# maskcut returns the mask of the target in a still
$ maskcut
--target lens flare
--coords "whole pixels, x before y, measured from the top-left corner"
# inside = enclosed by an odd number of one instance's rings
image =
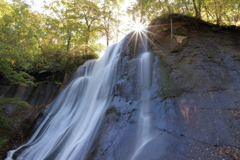
[[[140,32],[144,29],[144,25],[141,23],[135,23],[134,27],[134,31],[139,32]]]

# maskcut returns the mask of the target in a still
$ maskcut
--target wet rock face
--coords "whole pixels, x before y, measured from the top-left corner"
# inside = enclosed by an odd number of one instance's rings
[[[236,30],[220,29],[216,30],[214,27],[195,19],[189,19],[186,17],[177,18],[172,17],[173,26],[172,30],[174,34],[171,39],[171,25],[169,25],[171,17],[160,19],[156,19],[154,23],[164,23],[151,31],[161,36],[149,35],[151,39],[155,44],[151,46],[153,54],[152,73],[151,100],[152,131],[154,138],[144,146],[141,152],[135,159],[142,160],[177,159],[181,160],[192,159],[240,159],[240,92],[239,88],[240,80],[240,62],[238,58],[240,55],[240,32]],[[137,58],[129,58],[128,54],[124,53],[119,64],[115,89],[115,95],[109,109],[105,115],[103,124],[92,151],[89,156],[89,160],[112,160],[129,159],[133,153],[136,140],[137,125],[139,110],[141,103],[138,77]]]
[[[0,79],[0,96],[11,98],[16,97],[23,101],[25,101],[29,103],[32,108],[42,105],[47,104],[53,100],[57,95],[60,90],[67,84],[70,78],[70,76],[66,74],[60,74],[62,75],[58,75],[57,79],[55,79],[63,84],[58,84],[51,82],[45,82],[41,83],[36,86],[28,86],[14,85],[10,84],[8,80],[2,77]],[[10,114],[15,111],[18,110],[18,107],[14,105],[5,105],[4,108],[6,113]]]

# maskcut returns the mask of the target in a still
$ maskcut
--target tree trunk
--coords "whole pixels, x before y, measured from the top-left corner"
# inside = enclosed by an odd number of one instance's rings
[[[106,36],[107,40],[107,44],[105,45],[109,46],[109,37],[108,33],[106,33],[107,35]]]
[[[106,42],[108,47],[109,44],[109,38],[110,34],[109,36],[110,30],[110,22],[108,21],[106,33],[107,42]]]
[[[169,13],[172,13],[172,10],[168,2],[168,0],[165,0],[165,2],[167,6]]]
[[[200,12],[201,7],[201,3],[199,2],[197,7],[196,0],[192,0],[195,12],[195,17],[197,18],[201,18],[201,10]]]
[[[71,50],[70,49],[71,39],[71,31],[68,31],[68,36],[67,47],[67,51]]]

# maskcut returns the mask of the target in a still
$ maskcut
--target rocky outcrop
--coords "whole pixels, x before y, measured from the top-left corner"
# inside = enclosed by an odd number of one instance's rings
[[[18,145],[22,143],[25,138],[32,132],[34,125],[40,123],[37,121],[40,121],[42,116],[42,112],[45,108],[58,94],[69,82],[71,79],[71,75],[67,74],[57,74],[51,82],[46,81],[46,76],[40,75],[36,75],[39,77],[35,77],[38,81],[36,86],[28,86],[14,85],[10,83],[6,78],[0,77],[0,96],[8,98],[18,98],[22,101],[28,102],[31,108],[23,109],[17,105],[11,104],[5,104],[2,110],[6,116],[15,120],[17,122],[13,122],[14,126],[14,133],[11,133],[12,139],[9,139],[8,143],[5,144],[0,150],[0,159],[4,159],[7,151],[14,148]]]
[[[141,160],[147,160],[176,159],[180,160],[193,159],[240,159],[240,139],[239,135],[240,131],[240,63],[239,59],[240,55],[240,33],[238,29],[226,28],[208,24],[200,20],[188,17],[175,15],[155,19],[149,27],[149,36],[153,44],[151,44],[152,58],[151,116],[152,118],[152,140],[145,145],[136,159]],[[137,116],[139,112],[140,100],[140,86],[138,78],[137,55],[132,56],[130,42],[128,47],[124,49],[121,60],[119,64],[113,100],[105,116],[103,124],[93,149],[88,159],[101,160],[115,160],[130,159],[134,149],[134,145],[137,140],[135,137],[137,130]]]
[[[0,80],[0,96],[1,96],[8,98],[18,97],[21,101],[25,101],[29,103],[31,107],[36,107],[45,104],[47,104],[53,100],[57,95],[59,91],[63,89],[65,85],[69,82],[70,77],[67,73],[65,74],[60,74],[56,76],[53,82],[43,81],[37,82],[37,86],[29,86],[13,85],[6,79],[2,77]],[[16,110],[17,110],[17,107],[13,105],[6,105],[4,108],[6,112],[10,114]]]

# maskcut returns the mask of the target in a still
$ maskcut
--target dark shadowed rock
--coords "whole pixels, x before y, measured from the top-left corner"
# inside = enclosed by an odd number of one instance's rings
[[[152,74],[151,103],[152,130],[153,138],[142,149],[140,154],[135,158],[138,160],[158,160],[167,159],[171,160],[176,159],[180,160],[193,159],[240,159],[240,110],[239,106],[240,102],[240,62],[236,57],[240,56],[240,32],[236,29],[233,30],[224,28],[220,29],[216,32],[213,26],[197,19],[191,18],[184,16],[174,15],[172,16],[159,18],[154,20],[151,24],[159,27],[150,27],[151,32],[156,33],[148,35],[155,44],[151,46],[153,54]],[[137,123],[140,104],[140,88],[137,64],[138,59],[129,55],[131,50],[125,48],[122,54],[122,59],[119,64],[115,89],[115,96],[111,104],[114,108],[107,112],[99,135],[96,141],[88,160],[117,160],[130,159],[134,151],[135,138],[137,130]],[[171,18],[173,29],[171,34]],[[131,43],[127,46],[131,48]]]
[[[0,159],[4,159],[7,151],[14,148],[18,145],[24,140],[23,137],[25,138],[29,136],[34,127],[36,128],[40,123],[43,120],[40,118],[44,116],[43,112],[47,104],[54,100],[54,99],[58,94],[69,82],[72,76],[66,73],[65,75],[61,74],[55,75],[53,81],[60,83],[58,84],[51,82],[43,82],[35,86],[29,86],[13,85],[6,79],[0,76],[0,96],[5,96],[3,97],[11,98],[15,97],[21,99],[19,100],[25,101],[29,103],[31,107],[27,109],[23,109],[16,105],[8,104],[4,105],[3,110],[8,116],[13,117],[18,119],[15,126],[18,131],[14,137],[5,145],[5,147],[0,150]],[[46,80],[39,74],[36,78],[39,80]]]

